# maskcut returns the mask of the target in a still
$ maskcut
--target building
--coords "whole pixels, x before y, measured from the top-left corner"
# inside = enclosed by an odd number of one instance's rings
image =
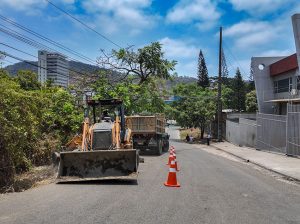
[[[251,61],[251,67],[255,83],[258,103],[258,108],[260,113],[286,115],[287,113],[287,107],[288,103],[299,104],[300,102],[300,75],[299,71],[300,55],[300,14],[296,14],[292,16],[292,20],[296,49],[296,53],[288,56],[260,57],[253,57]]]
[[[39,51],[38,54],[38,79],[42,84],[46,82],[48,80],[52,80],[53,84],[53,85],[62,87],[67,88],[69,84],[69,64],[65,56],[61,54],[57,53],[52,53],[45,51]]]
[[[300,14],[296,14],[292,16],[292,22],[296,49],[296,53],[288,56],[260,57],[253,57],[251,61],[251,68],[255,84],[259,111],[256,116],[256,124],[251,124],[247,122],[248,127],[246,131],[250,130],[252,126],[256,125],[256,131],[253,136],[256,140],[256,149],[269,151],[294,156],[300,157],[300,75],[299,71],[300,59]],[[239,129],[240,131],[244,129]]]

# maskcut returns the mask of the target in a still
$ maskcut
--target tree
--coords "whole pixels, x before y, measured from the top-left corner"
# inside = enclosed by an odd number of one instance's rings
[[[253,78],[253,69],[252,68],[250,69],[249,82],[247,84],[247,92],[251,92],[251,91],[255,90],[255,84]]]
[[[206,65],[205,59],[203,55],[202,50],[200,50],[198,61],[198,85],[205,88],[205,87],[209,87],[209,82],[208,71]]]
[[[201,133],[201,137],[203,140],[205,128],[212,121],[215,114],[216,106],[215,100],[217,95],[213,91],[208,89],[204,89],[200,87],[195,84],[179,84],[173,90],[175,95],[180,96],[179,100],[173,103],[175,119],[182,127],[191,127],[200,128]]]
[[[233,96],[233,103],[234,109],[238,110],[240,112],[244,110],[245,110],[245,96],[246,98],[245,84],[244,82],[240,71],[238,67],[236,73],[236,74],[233,80],[232,81],[232,89],[234,93]]]
[[[118,73],[125,74],[122,78],[122,81],[130,75],[138,76],[139,80],[139,84],[141,84],[155,77],[155,78],[170,79],[172,75],[170,72],[175,70],[176,61],[169,61],[164,58],[164,54],[162,51],[162,45],[158,42],[154,42],[149,45],[139,49],[135,51],[130,47],[123,49],[117,50],[113,50],[109,55],[102,51],[102,56],[98,58],[98,63],[104,68],[108,69],[109,71]]]
[[[232,96],[234,95],[234,91],[232,89],[225,85],[222,85],[222,104],[223,102],[222,107],[224,109],[232,109],[234,108]]]
[[[0,69],[2,69],[3,61],[4,60],[6,56],[0,52]]]
[[[18,70],[17,78],[16,78],[22,89],[27,90],[36,90],[40,89],[41,86],[38,80],[37,74],[31,71],[21,70],[19,72]]]
[[[256,112],[258,108],[257,105],[256,91],[254,90],[246,94],[246,111],[249,112]]]
[[[33,165],[42,165],[49,164],[51,160],[51,155],[53,151],[59,149],[61,145],[70,139],[70,137],[78,131],[82,123],[83,115],[81,108],[76,108],[75,104],[74,97],[65,90],[57,87],[46,87],[39,89],[32,72],[20,72],[17,78],[9,77],[6,71],[0,70],[0,165],[0,192],[4,188],[13,183],[14,174],[28,170]]]
[[[118,83],[112,85],[106,76],[103,74],[99,76],[99,78],[92,87],[96,94],[95,98],[105,99],[108,98],[119,98],[123,100],[126,114],[129,115],[136,113],[164,113],[165,107],[164,101],[161,97],[165,92],[159,88],[159,84],[162,83],[160,79],[149,78],[147,82],[140,83],[135,83],[134,77],[130,76]]]
[[[221,62],[222,68],[221,66],[222,70],[221,72],[222,74],[222,83],[227,84],[228,84],[228,73],[229,73],[228,71],[227,64],[223,48],[222,50],[221,54],[222,52],[221,59],[222,59]]]

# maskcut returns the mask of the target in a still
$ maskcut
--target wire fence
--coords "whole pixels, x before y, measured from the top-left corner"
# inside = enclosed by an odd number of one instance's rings
[[[300,105],[293,105],[289,104],[288,106],[287,117],[287,154],[289,155],[300,156]]]
[[[270,151],[280,153],[286,154],[286,134],[287,116],[283,115],[266,114],[258,113],[257,116],[257,149],[262,150]]]
[[[294,156],[300,156],[300,105],[288,104],[287,111],[287,115],[281,115],[267,114],[257,113],[257,149],[275,152],[289,155]]]

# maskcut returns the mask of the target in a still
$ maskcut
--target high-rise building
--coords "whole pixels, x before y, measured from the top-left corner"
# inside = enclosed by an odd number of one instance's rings
[[[65,56],[61,54],[57,53],[53,53],[45,51],[39,51],[38,54],[38,79],[42,84],[46,82],[46,80],[52,80],[53,84],[53,85],[67,88],[69,83],[69,64]]]

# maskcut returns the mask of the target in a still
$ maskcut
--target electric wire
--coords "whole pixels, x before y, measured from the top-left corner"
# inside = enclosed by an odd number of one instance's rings
[[[14,50],[30,56],[38,59],[38,57],[34,55],[24,51],[11,46],[2,42],[0,42],[0,45],[2,45]],[[57,65],[57,66],[68,70],[79,74],[85,76],[86,76],[88,75],[83,73],[69,68],[61,65]],[[47,60],[43,59],[41,60],[45,61]]]
[[[55,8],[61,12],[65,14],[82,25],[88,29],[92,31],[104,39],[111,43],[119,48],[123,48],[121,46],[110,39],[104,35],[94,29],[90,26],[78,19],[74,16],[68,12],[58,6],[49,0],[44,0],[46,1]]]
[[[35,66],[35,67],[44,69],[50,72],[58,74],[65,77],[70,77],[66,75],[50,69],[48,68],[46,68],[42,66],[40,66],[29,61],[25,60],[13,55],[8,53],[4,51],[0,51],[0,53],[6,56],[14,59],[25,63],[30,65]],[[72,77],[72,79],[80,81],[82,81],[82,80],[75,77]]]
[[[245,74],[249,74],[245,72],[243,68],[240,64],[238,60],[232,52],[224,40],[223,43],[224,41],[224,45],[225,47],[232,56],[236,63],[239,67],[241,71]]]
[[[86,56],[71,49],[67,47],[40,34],[20,24],[15,22],[4,16],[0,14],[0,19],[24,31],[29,33],[34,36],[39,38],[53,45],[70,53],[84,60],[94,64],[95,62],[94,60]]]

